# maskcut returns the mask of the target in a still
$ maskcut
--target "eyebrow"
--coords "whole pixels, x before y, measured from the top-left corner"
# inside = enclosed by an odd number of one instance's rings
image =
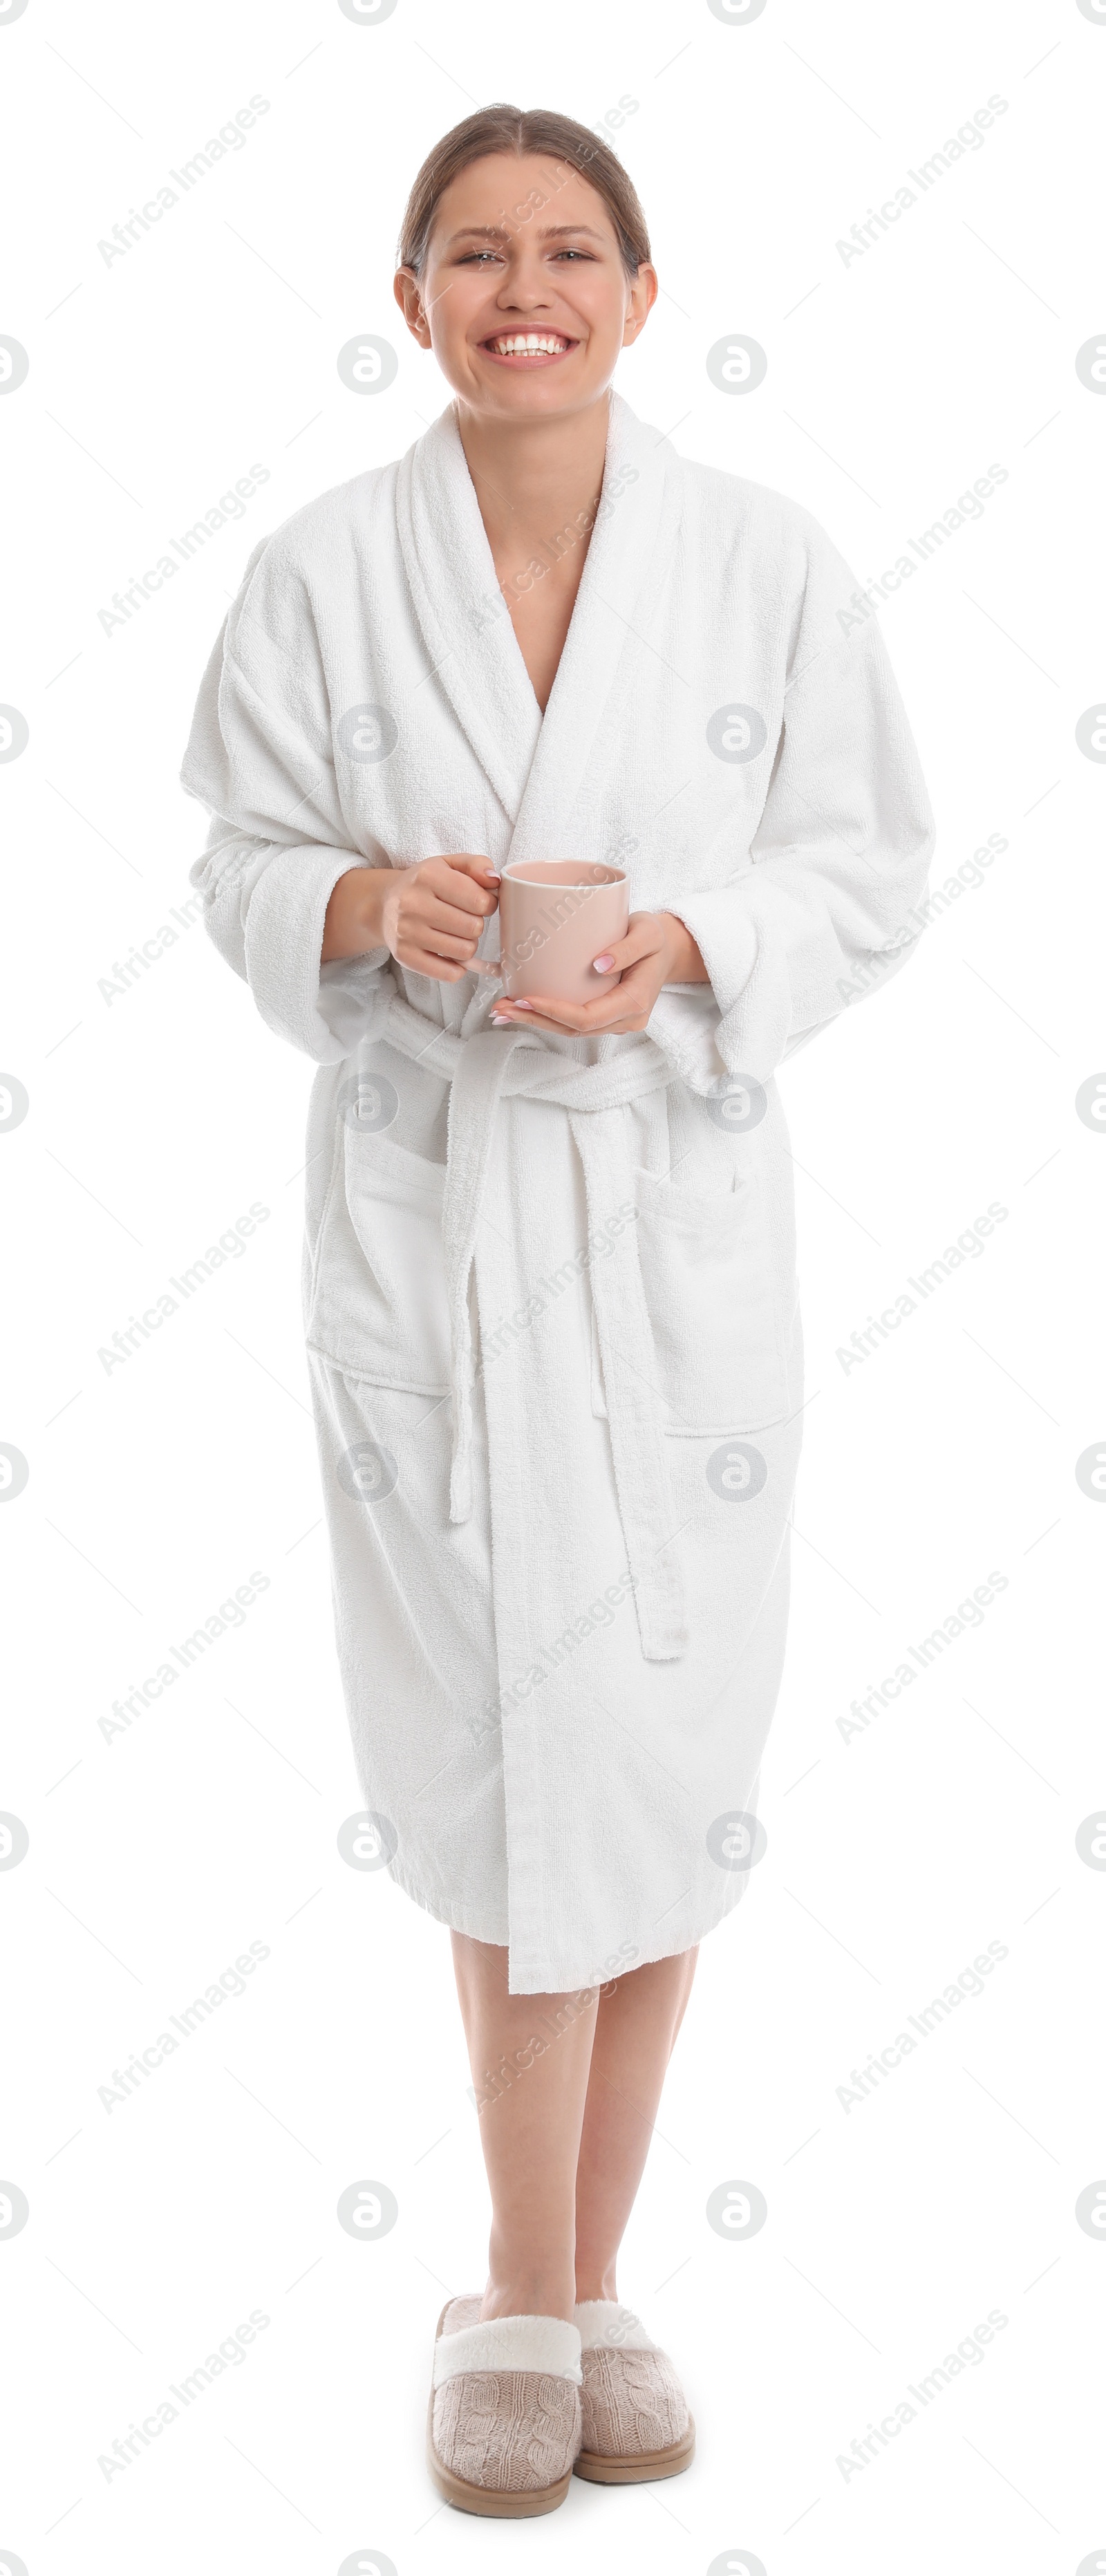
[[[510,230],[499,225],[465,227],[448,238],[446,248],[466,239],[483,239],[491,241],[505,241],[511,238]],[[570,235],[586,237],[601,243],[604,237],[592,228],[582,223],[542,227],[538,227],[538,238],[553,239]]]

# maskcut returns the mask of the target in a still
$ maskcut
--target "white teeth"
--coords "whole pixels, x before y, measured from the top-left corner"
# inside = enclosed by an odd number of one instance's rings
[[[527,354],[533,352],[561,354],[570,343],[561,335],[532,333],[508,335],[496,339],[492,344],[496,354]]]

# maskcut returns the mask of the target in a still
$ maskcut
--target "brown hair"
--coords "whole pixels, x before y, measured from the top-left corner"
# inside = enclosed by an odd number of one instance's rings
[[[631,278],[651,255],[646,220],[634,185],[609,145],[573,119],[549,110],[522,111],[499,101],[461,121],[440,139],[419,169],[407,203],[397,253],[398,264],[421,275],[441,198],[454,178],[475,161],[501,153],[548,156],[587,180],[603,200],[613,222],[625,270]]]

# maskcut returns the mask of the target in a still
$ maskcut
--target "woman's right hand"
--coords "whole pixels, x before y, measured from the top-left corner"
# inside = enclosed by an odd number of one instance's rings
[[[456,982],[467,972],[497,971],[474,957],[484,921],[497,908],[499,876],[485,857],[470,853],[435,857],[405,868],[377,869],[355,866],[340,877],[331,893],[325,917],[320,963],[362,954],[385,945],[402,966],[445,982]]]

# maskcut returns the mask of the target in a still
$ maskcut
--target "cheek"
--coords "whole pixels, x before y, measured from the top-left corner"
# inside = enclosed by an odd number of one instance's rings
[[[603,345],[618,349],[622,343],[626,320],[625,298],[621,295],[606,294],[595,298],[588,310],[588,327],[593,337]]]
[[[620,344],[625,320],[625,290],[623,280],[607,274],[575,275],[571,269],[561,272],[561,287],[568,311],[577,314],[591,336],[603,336]]]
[[[443,269],[426,271],[419,288],[435,346],[459,346],[463,344],[473,322],[486,305],[486,291],[478,275],[466,269],[453,270]]]

